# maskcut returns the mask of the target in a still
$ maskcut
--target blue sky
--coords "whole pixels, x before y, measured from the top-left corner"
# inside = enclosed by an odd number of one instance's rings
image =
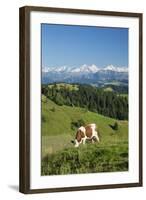
[[[41,24],[41,33],[42,55],[42,67],[59,66],[80,66],[84,64],[90,65],[93,64],[97,65],[99,67],[104,67],[111,64],[115,66],[123,67],[124,66],[128,67],[128,28],[111,28],[95,27],[81,26],[61,25]]]

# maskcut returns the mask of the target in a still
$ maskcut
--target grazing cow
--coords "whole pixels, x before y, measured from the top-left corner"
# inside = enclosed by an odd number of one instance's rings
[[[94,144],[94,141],[98,141],[99,143],[99,139],[98,134],[96,130],[96,124],[88,124],[88,125],[84,127],[85,126],[81,126],[77,131],[75,139],[75,147],[78,147],[81,143],[85,144],[86,140],[91,140]]]

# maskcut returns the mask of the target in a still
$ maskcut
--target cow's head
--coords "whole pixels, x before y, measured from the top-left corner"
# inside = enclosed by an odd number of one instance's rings
[[[81,142],[82,144],[82,140],[85,136],[85,128],[84,127],[80,127],[77,131],[75,139],[75,143],[74,141],[75,145],[75,147],[78,147]]]

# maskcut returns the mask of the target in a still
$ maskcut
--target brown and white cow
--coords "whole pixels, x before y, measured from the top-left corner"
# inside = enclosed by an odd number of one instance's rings
[[[92,142],[97,141],[99,142],[99,138],[96,128],[96,124],[88,124],[88,125],[84,127],[85,126],[81,126],[77,131],[75,139],[75,147],[78,147],[81,143],[85,144],[86,140],[92,140]]]

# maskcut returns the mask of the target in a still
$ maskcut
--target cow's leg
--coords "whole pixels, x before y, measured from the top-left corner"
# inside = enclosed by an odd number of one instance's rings
[[[92,144],[94,144],[94,136],[92,139]]]
[[[100,141],[98,135],[97,131],[94,131],[94,134],[93,139],[94,137],[96,141],[99,142]]]
[[[76,139],[75,141],[75,147],[78,147],[79,145],[79,143]]]
[[[84,146],[86,142],[86,137],[85,136],[82,140],[83,144]]]

